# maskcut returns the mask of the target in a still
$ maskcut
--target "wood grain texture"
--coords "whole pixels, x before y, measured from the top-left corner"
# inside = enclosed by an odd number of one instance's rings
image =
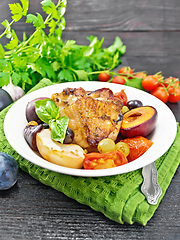
[[[180,28],[179,21],[180,23],[180,17],[179,13],[180,7],[180,2],[177,0],[153,0],[149,1],[145,0],[119,0],[90,0],[72,0],[74,1],[69,0],[67,5],[67,9],[65,17],[67,25],[65,30],[71,31],[75,31],[84,30],[88,31],[92,30],[105,31],[158,31],[179,30]],[[6,0],[1,0],[0,17],[0,23],[6,18],[10,19],[11,15]],[[40,5],[41,0],[30,0],[30,4],[29,13],[35,13],[37,12],[42,13],[41,4]],[[17,28],[24,28],[23,20],[21,20]],[[18,2],[17,0],[8,0],[8,3],[13,3]],[[55,0],[52,2],[57,3],[57,0]]]
[[[61,239],[94,240],[135,240],[139,239],[166,240],[179,240],[180,218],[180,169],[179,167],[160,205],[152,218],[145,227],[137,224],[131,225],[126,224],[121,225],[108,219],[102,214],[93,210],[89,207],[81,204],[59,192],[38,182],[26,173],[20,170],[17,184],[9,190],[0,192],[0,240],[57,240]],[[100,39],[105,38],[103,46],[106,47],[112,44],[116,36],[119,36],[127,47],[127,52],[122,58],[122,66],[130,66],[137,71],[145,70],[151,75],[161,70],[165,76],[174,76],[180,78],[180,16],[179,12],[180,8],[180,1],[176,0],[139,0],[135,1],[131,0],[68,0],[67,11],[65,17],[67,25],[62,37],[63,40],[72,39],[76,40],[77,44],[88,44],[87,36],[94,35]],[[25,18],[13,25],[13,27],[21,39],[24,30],[29,36],[33,31],[32,24],[25,24]],[[0,0],[0,22],[7,18],[10,22],[11,16],[7,3],[15,3],[19,0]],[[30,0],[30,6],[29,13],[33,13],[37,12],[42,13],[40,0]],[[180,103],[176,104],[171,104],[167,103],[175,115],[177,121],[180,122]],[[3,38],[0,42],[4,45],[7,39]],[[0,27],[0,34],[3,30],[2,24]]]
[[[25,173],[20,170],[18,182],[13,188],[5,192],[0,192],[1,205],[0,210],[0,239],[4,240],[9,239],[25,240],[30,239],[34,240],[38,239],[89,239],[114,239],[112,240],[120,239],[124,240],[151,239],[155,240],[168,239],[179,240],[179,231],[180,221],[179,216],[180,212],[179,207],[179,198],[180,186],[179,182],[180,176],[180,172],[177,171],[167,192],[155,214],[145,227],[136,224],[132,225],[125,224],[121,225],[106,218],[100,213],[94,211],[87,206],[81,204],[67,197],[63,194],[38,182]]]
[[[142,0],[135,1],[131,0],[110,0],[98,1],[94,0],[90,1],[86,0],[75,0],[77,1],[68,2],[67,15],[66,13],[67,25],[67,29],[72,30],[79,30],[83,29],[90,30],[94,29],[102,31],[102,30],[111,31],[125,31],[164,30],[175,30],[179,29],[178,23],[180,19],[178,12],[178,5],[180,8],[179,2],[175,0],[171,1],[154,0],[150,1]],[[76,16],[74,19],[74,15]]]

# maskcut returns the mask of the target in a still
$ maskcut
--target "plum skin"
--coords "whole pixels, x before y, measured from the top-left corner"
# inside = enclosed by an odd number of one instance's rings
[[[36,136],[37,132],[40,132],[43,128],[43,124],[38,124],[40,125],[27,125],[24,129],[24,137],[26,141],[32,150],[37,151],[38,149],[37,150],[36,140]]]
[[[138,124],[135,124],[135,125],[128,128],[128,127],[125,128],[121,127],[120,132],[123,138],[127,138],[139,136],[147,137],[155,128],[156,123],[158,114],[157,115],[157,111],[154,107],[150,106],[145,106],[140,108],[150,108],[154,110],[152,115],[149,115],[149,118],[143,122],[143,121]],[[132,110],[136,111],[135,110],[138,112],[138,108]]]
[[[141,101],[139,100],[131,100],[127,102],[127,107],[130,109],[139,108],[137,107],[142,107],[143,105]]]
[[[0,190],[5,190],[9,189],[17,182],[18,172],[18,165],[16,161],[13,157],[6,153],[2,152],[0,152]]]
[[[2,110],[12,103],[13,103],[13,101],[11,97],[8,92],[7,93],[4,89],[0,88],[0,112]]]
[[[37,115],[35,109],[35,102],[39,100],[50,99],[47,97],[39,97],[37,98],[36,98],[32,100],[29,102],[28,103],[26,107],[25,114],[26,114],[26,118],[28,122],[32,121],[36,121],[38,123],[42,123],[42,122]]]

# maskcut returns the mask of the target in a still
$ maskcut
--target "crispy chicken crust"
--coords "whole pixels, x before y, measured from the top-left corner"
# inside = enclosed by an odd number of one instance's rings
[[[74,138],[73,143],[80,145],[81,147],[90,151],[97,149],[97,146],[100,141],[105,138],[109,138],[115,141],[119,133],[121,125],[122,119],[122,115],[121,110],[123,105],[121,101],[117,98],[115,98],[111,90],[107,88],[103,88],[92,92],[86,91],[81,88],[67,88],[60,93],[56,93],[51,96],[51,98],[56,104],[60,109],[60,116],[68,116],[69,120],[69,126],[74,132]]]

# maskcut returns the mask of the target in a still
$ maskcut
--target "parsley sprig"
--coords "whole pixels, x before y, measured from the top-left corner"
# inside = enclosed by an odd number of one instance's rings
[[[87,38],[91,44],[87,45],[77,45],[74,40],[62,41],[62,34],[66,24],[64,16],[66,11],[67,1],[65,0],[59,0],[56,5],[50,0],[44,0],[41,2],[42,8],[46,15],[44,20],[42,15],[38,13],[34,14],[28,14],[29,0],[20,0],[21,3],[8,4],[12,15],[12,21],[4,20],[2,23],[5,29],[0,38],[6,36],[10,41],[4,46],[0,45],[0,87],[8,84],[12,80],[13,84],[22,87],[26,92],[43,78],[48,78],[54,82],[88,81],[97,79],[98,71],[109,69],[113,69],[121,63],[120,57],[125,53],[126,47],[118,36],[116,37],[114,43],[107,48],[102,48],[102,46],[104,39],[100,40],[95,36],[91,36]],[[24,32],[22,41],[19,40],[15,32],[12,28],[12,24],[19,21],[22,17],[26,17],[26,23],[34,26],[35,30],[28,38]]]

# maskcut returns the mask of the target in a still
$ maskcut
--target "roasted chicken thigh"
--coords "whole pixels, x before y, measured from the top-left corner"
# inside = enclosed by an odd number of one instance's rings
[[[92,92],[86,91],[82,88],[66,88],[60,93],[56,93],[51,96],[51,98],[56,104],[60,109],[60,115],[69,117],[69,126],[74,132],[74,138],[73,143],[77,144],[88,151],[95,151],[99,142],[105,138],[109,138],[115,141],[119,133],[121,125],[122,119],[122,115],[121,110],[123,105],[121,101],[117,98],[115,98],[113,93],[110,89],[106,88],[99,89]]]

